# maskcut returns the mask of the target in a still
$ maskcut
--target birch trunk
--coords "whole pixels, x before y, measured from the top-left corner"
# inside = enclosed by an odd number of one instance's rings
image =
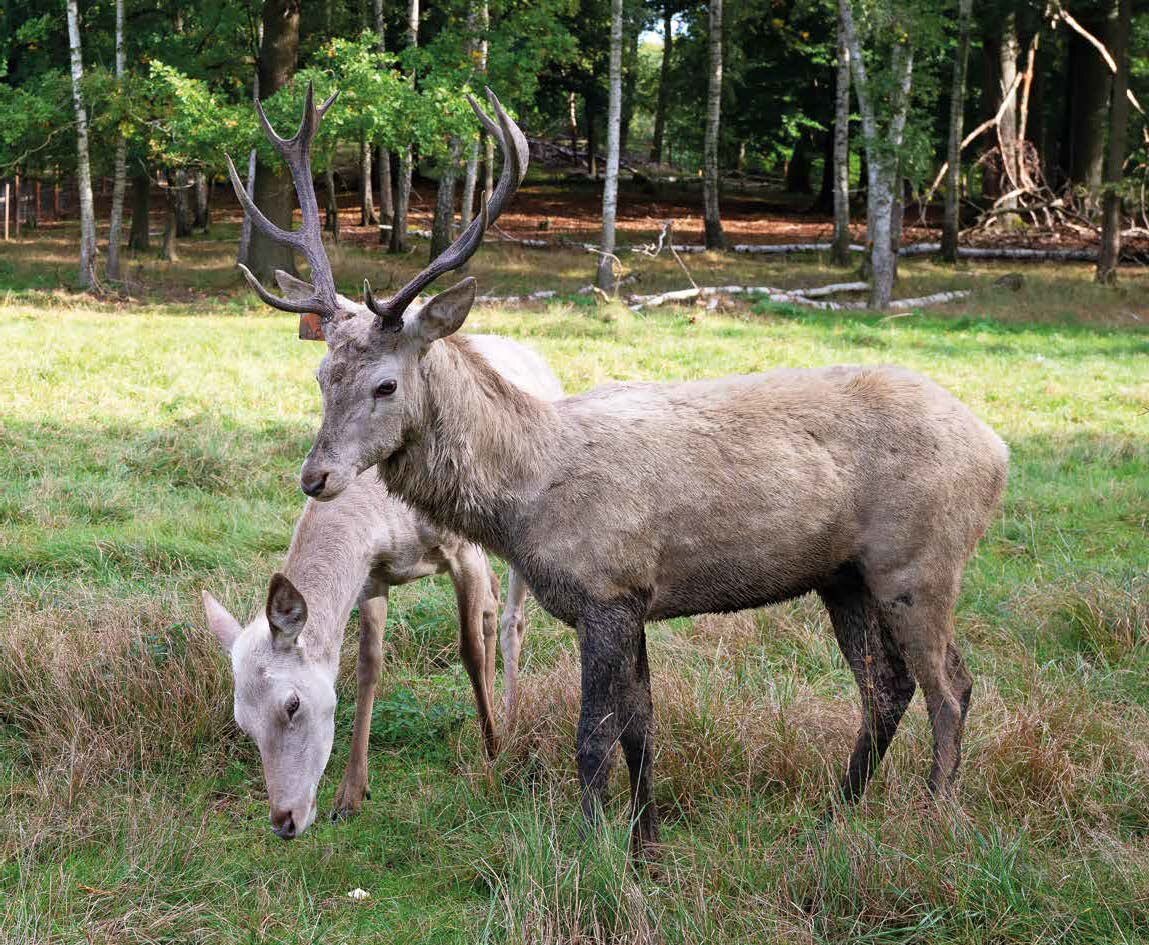
[[[413,151],[410,144],[401,150],[397,178],[394,182],[394,208],[388,253],[406,253],[409,249],[408,228],[408,218],[413,162]],[[420,10],[420,0],[409,0],[407,37],[409,49],[417,47]],[[413,70],[408,80],[413,88],[415,84],[415,75]]]
[[[596,283],[603,292],[613,296],[617,288],[617,280],[614,253],[615,249],[622,94],[622,46],[623,0],[612,0],[609,69],[609,96],[607,130],[607,150],[603,202],[603,231]]]
[[[1004,105],[997,127],[997,132],[1002,169],[1001,192],[1005,198],[999,206],[1008,209],[1017,208],[1017,196],[1009,196],[1019,185],[1021,181],[1019,166],[1020,144],[1018,140],[1018,111],[1015,85],[1018,69],[1019,44],[1015,14],[1011,13],[1004,18],[1001,32],[999,50],[999,80],[1001,96],[998,101]],[[1006,214],[1001,222],[1008,225],[1013,216]]]
[[[364,139],[360,141],[360,185],[359,189],[360,205],[360,226],[371,226],[378,222],[374,209],[372,181],[372,148],[370,142]]]
[[[326,204],[325,215],[325,229],[332,233],[334,242],[338,243],[341,237],[339,212],[334,170],[330,161],[324,175]]]
[[[840,15],[850,54],[851,70],[862,119],[868,178],[867,198],[868,250],[871,289],[868,306],[880,310],[888,307],[891,300],[896,271],[897,248],[893,243],[892,215],[895,203],[894,189],[898,182],[899,156],[909,107],[914,55],[912,47],[900,44],[894,46],[890,66],[893,92],[888,105],[889,113],[883,135],[879,128],[861,44],[853,18],[851,0],[839,0]]]
[[[127,148],[126,140],[121,133],[117,137],[114,164],[114,180],[109,232],[109,240],[107,270],[107,279],[117,281],[121,278],[120,269],[120,255],[122,239],[124,202],[127,172],[126,156]],[[126,61],[124,43],[124,0],[116,0],[115,11],[115,63],[117,86],[122,90],[126,68]]]
[[[722,0],[709,0],[709,76],[704,147],[704,212],[705,244],[708,249],[722,249],[726,245],[720,217],[718,153],[723,75],[723,56],[722,27],[723,7]]]
[[[248,266],[248,260],[250,248],[252,229],[252,221],[250,215],[245,213],[242,225],[239,245],[237,253],[237,262]],[[247,177],[245,188],[248,198],[254,199],[256,168],[257,170],[257,151],[253,148],[249,153]]]
[[[210,230],[210,217],[209,180],[207,174],[201,170],[197,170],[194,176],[194,220],[193,227],[206,233]]]
[[[468,51],[474,65],[476,76],[485,80],[487,69],[488,43],[486,36],[489,25],[489,8],[487,0],[475,0],[469,9],[467,18],[468,40]],[[480,162],[480,148],[486,139],[484,133],[470,144],[465,171],[461,210],[461,225],[464,229],[473,220],[475,196]]]
[[[89,150],[88,119],[82,93],[83,65],[79,23],[78,0],[67,0],[67,18],[70,52],[72,92],[76,121],[77,155],[77,180],[79,195],[81,226],[79,283],[83,289],[92,289],[99,286],[95,271],[97,255],[96,233]]]
[[[658,164],[662,163],[663,140],[669,97],[669,77],[673,50],[672,9],[670,0],[664,0],[663,9],[663,45],[659,81],[659,88],[655,115],[650,158],[652,163]]]
[[[953,71],[947,150],[947,167],[941,255],[947,262],[956,262],[960,224],[961,151],[966,85],[971,34],[972,0],[959,0],[959,37]]]
[[[381,145],[375,149],[373,163],[378,172],[379,180],[379,201],[378,216],[380,224],[391,225],[394,214],[391,173],[391,162],[390,153]],[[378,52],[386,52],[385,35],[385,25],[383,0],[373,0],[374,26],[378,42]],[[383,229],[380,233],[382,242]]]
[[[1099,283],[1116,284],[1121,250],[1121,211],[1122,201],[1119,187],[1122,181],[1126,153],[1129,118],[1128,90],[1130,73],[1129,42],[1132,15],[1131,0],[1119,0],[1118,24],[1108,48],[1117,66],[1111,99],[1109,137],[1105,171],[1102,217],[1102,229],[1096,277]]]
[[[836,82],[835,93],[835,121],[833,133],[833,197],[834,231],[831,253],[832,264],[839,266],[848,266],[850,262],[849,150],[850,80],[850,55],[840,13],[838,19]]]

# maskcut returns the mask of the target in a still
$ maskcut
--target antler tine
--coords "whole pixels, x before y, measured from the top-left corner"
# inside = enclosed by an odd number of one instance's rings
[[[297,195],[303,220],[299,231],[285,229],[271,222],[248,195],[229,155],[227,159],[229,175],[238,199],[255,226],[271,239],[291,247],[304,255],[310,267],[314,292],[309,298],[298,301],[286,300],[267,291],[246,267],[240,267],[248,281],[266,303],[280,309],[299,313],[316,312],[325,320],[331,319],[338,309],[337,295],[329,260],[323,247],[317,200],[310,165],[310,148],[324,116],[339,95],[337,90],[319,107],[315,106],[313,85],[309,83],[306,91],[303,112],[298,130],[292,138],[286,140],[274,130],[259,100],[255,102],[256,112],[266,135],[287,164]]]
[[[499,216],[525,176],[529,155],[526,140],[518,126],[510,118],[493,92],[488,87],[487,94],[498,120],[491,119],[472,96],[468,95],[470,103],[485,127],[499,143],[504,159],[503,167],[493,195],[484,195],[479,214],[454,242],[427,267],[389,298],[381,302],[365,292],[365,303],[377,316],[377,323],[382,330],[399,330],[404,311],[426,286],[445,273],[459,268],[471,258],[481,244],[484,232]]]

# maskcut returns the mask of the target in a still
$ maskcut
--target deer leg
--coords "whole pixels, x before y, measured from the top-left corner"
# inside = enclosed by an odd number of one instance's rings
[[[368,748],[372,710],[376,685],[382,665],[382,642],[388,607],[388,587],[372,586],[365,590],[359,601],[360,619],[359,649],[356,672],[357,680],[356,708],[353,726],[351,749],[345,774],[335,796],[332,820],[338,820],[353,816],[361,810],[364,800],[368,795]]]
[[[449,571],[456,590],[460,631],[460,655],[473,687],[479,723],[487,756],[494,757],[498,749],[486,672],[486,648],[484,644],[484,611],[488,605],[490,594],[488,563],[485,556],[476,546],[466,544],[457,558],[448,562]]]
[[[915,682],[898,652],[896,645],[879,623],[877,609],[863,587],[859,585],[847,591],[823,595],[839,645],[859,687],[862,706],[862,720],[857,739],[840,786],[840,793],[845,803],[854,803],[862,796],[867,784],[883,757],[914,694]]]
[[[507,598],[502,616],[500,630],[500,645],[503,657],[505,692],[505,711],[508,726],[513,722],[517,710],[518,690],[518,677],[521,648],[526,629],[525,618],[525,602],[529,589],[525,581],[516,569],[512,568],[509,573]]]
[[[651,857],[656,854],[659,835],[657,810],[653,797],[653,710],[646,642],[645,627],[640,625],[630,685],[626,690],[625,703],[620,705],[621,730],[620,739],[629,772],[631,788],[631,848],[635,857]]]
[[[891,603],[882,605],[882,622],[890,631],[923,690],[934,739],[933,763],[928,781],[930,792],[941,797],[950,794],[959,763],[962,730],[972,688],[972,680],[953,644],[953,595],[904,593]]]
[[[497,653],[499,634],[499,614],[501,591],[499,579],[488,559],[486,570],[490,589],[483,615],[483,629],[486,689],[493,705],[494,699]]]
[[[624,722],[620,714],[631,709],[636,667],[636,644],[643,627],[642,614],[630,601],[605,605],[593,604],[582,613],[577,626],[580,649],[582,702],[577,732],[577,759],[583,811],[588,824],[593,827],[600,823],[608,783]],[[632,752],[638,747],[639,735],[631,735]]]

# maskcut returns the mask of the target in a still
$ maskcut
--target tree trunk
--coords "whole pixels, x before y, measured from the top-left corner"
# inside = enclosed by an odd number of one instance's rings
[[[709,73],[704,148],[704,214],[705,244],[708,249],[721,249],[725,247],[725,237],[721,223],[719,203],[719,178],[718,155],[723,73],[722,0],[709,0]]]
[[[409,248],[408,227],[408,218],[413,162],[413,148],[409,145],[400,151],[399,172],[394,183],[394,207],[388,252],[397,254],[407,252]],[[420,11],[420,0],[409,0],[407,38],[409,48],[417,48]],[[413,71],[408,78],[410,85],[414,88],[416,78]]]
[[[378,187],[379,200],[378,217],[380,225],[391,225],[394,215],[391,173],[391,161],[389,152],[381,146],[376,146],[374,153],[373,165],[378,174]],[[378,50],[386,53],[385,32],[385,22],[383,0],[373,0],[374,26],[378,42]],[[380,234],[381,243],[385,231],[381,229]]]
[[[1102,229],[1096,279],[1101,284],[1116,284],[1121,250],[1121,214],[1122,200],[1120,191],[1126,154],[1129,119],[1129,101],[1127,96],[1130,73],[1129,40],[1132,23],[1132,0],[1119,0],[1118,20],[1108,47],[1117,67],[1111,99],[1109,136],[1105,172],[1102,217]]]
[[[577,114],[577,94],[573,91],[568,91],[568,113],[569,131],[571,138],[571,151],[572,163],[577,165],[578,139],[579,141]]]
[[[432,226],[432,233],[430,253],[430,259],[433,260],[449,247],[452,242],[455,206],[455,196],[461,145],[459,139],[452,138],[449,156],[440,177]]]
[[[109,280],[117,281],[121,278],[120,267],[120,258],[123,224],[123,213],[127,171],[127,144],[123,134],[118,134],[116,142],[113,193],[110,219],[107,276]],[[117,85],[122,89],[125,77],[126,65],[124,42],[124,0],[116,0],[115,9],[115,64]]]
[[[365,139],[360,141],[360,184],[359,188],[360,208],[360,226],[367,226],[375,225],[378,221],[374,210],[372,182],[372,170],[373,148]]]
[[[95,267],[97,258],[96,231],[89,151],[88,120],[82,93],[83,67],[79,21],[78,0],[67,0],[67,20],[70,50],[73,105],[76,117],[77,161],[77,180],[79,195],[81,225],[79,282],[83,289],[92,289],[98,286]]]
[[[165,192],[167,213],[165,215],[165,226],[161,251],[161,259],[170,262],[178,262],[177,242],[179,209],[177,191],[172,185],[174,175],[169,171],[167,175],[167,184]]]
[[[262,36],[259,59],[258,96],[265,101],[287,83],[295,73],[299,46],[300,0],[264,0],[262,16]],[[287,170],[264,164],[257,159],[254,193],[254,202],[271,222],[285,229],[290,229],[295,201],[294,189]],[[295,268],[292,249],[274,241],[257,229],[253,229],[248,252],[249,266],[255,276],[265,282],[270,280],[278,268],[294,274]]]
[[[835,94],[835,122],[833,132],[833,196],[834,230],[831,252],[832,264],[843,267],[849,265],[850,224],[849,189],[849,127],[850,105],[850,55],[839,14],[837,28],[837,56]]]
[[[136,252],[146,251],[150,249],[149,217],[150,209],[150,192],[151,182],[148,173],[141,171],[134,174],[132,178],[132,215],[131,226],[128,243],[130,249]]]
[[[597,162],[596,115],[594,104],[594,93],[588,93],[585,97],[585,108],[587,132],[587,169],[590,177],[596,180],[598,171]]]
[[[611,22],[609,68],[609,98],[607,128],[607,151],[603,201],[603,233],[596,281],[598,288],[612,297],[617,289],[617,280],[614,253],[615,249],[622,95],[622,54],[623,0],[611,0]]]
[[[787,193],[808,194],[812,192],[810,181],[811,162],[809,158],[810,134],[809,129],[803,128],[794,144],[791,157],[786,166],[785,185]]]
[[[893,47],[890,72],[891,93],[888,99],[888,120],[880,132],[862,48],[853,19],[851,0],[839,0],[841,23],[849,47],[852,76],[861,114],[868,173],[867,204],[868,249],[870,290],[868,305],[874,309],[885,309],[890,304],[896,272],[896,249],[894,245],[893,215],[895,204],[894,188],[900,185],[898,156],[902,143],[910,102],[914,53],[911,46],[898,44]]]
[[[1017,75],[1017,65],[1019,50],[1016,15],[1012,12],[1003,17],[997,51],[999,59],[997,72],[999,85],[998,107],[1005,105],[997,126],[1001,172],[999,196],[1007,195],[1015,189],[1021,182],[1019,159],[1021,151],[1018,139],[1018,97],[1014,85]],[[1000,205],[1005,208],[1015,208],[1018,204],[1017,197],[1007,197]],[[1012,215],[1006,215],[1002,222],[1008,223]],[[1005,104],[1006,95],[1012,100]]]
[[[193,228],[206,233],[210,230],[210,220],[209,181],[205,171],[197,170],[194,175],[194,217]]]
[[[334,169],[330,161],[324,175],[326,204],[325,215],[325,230],[331,232],[335,243],[340,241],[341,234],[338,203]]]
[[[958,237],[960,228],[961,165],[960,145],[963,135],[963,126],[966,84],[971,33],[972,0],[959,0],[958,44],[953,68],[947,148],[947,165],[945,200],[941,248],[942,258],[949,262],[957,262]]]
[[[488,43],[486,35],[489,25],[489,9],[487,0],[474,0],[469,8],[467,18],[467,29],[468,33],[467,48],[469,56],[474,66],[475,74],[474,84],[478,86],[484,83],[487,71]],[[480,148],[485,142],[485,133],[481,133],[471,144],[468,149],[461,208],[461,227],[466,228],[473,219],[475,197],[480,161]]]
[[[245,212],[242,225],[239,246],[237,252],[237,262],[248,266],[251,240],[252,224],[250,216]],[[257,152],[254,148],[249,152],[248,166],[245,190],[249,199],[254,200],[255,186],[255,176],[257,164]]]
[[[635,93],[637,84],[640,24],[636,22],[627,25],[631,32],[625,37],[622,73],[622,106],[620,122],[619,149],[620,156],[626,154],[635,102]]]
[[[1070,36],[1070,126],[1065,139],[1068,144],[1068,160],[1066,164],[1070,181],[1087,189],[1090,195],[1095,195],[1101,184],[1105,153],[1105,143],[1111,75],[1106,63],[1090,43],[1074,31]],[[1105,3],[1092,11],[1085,11],[1075,16],[1083,27],[1108,47],[1113,40],[1109,14],[1115,11],[1116,4]]]
[[[663,9],[663,45],[659,81],[659,88],[655,115],[650,158],[651,162],[658,164],[662,162],[663,141],[669,97],[669,77],[672,60],[673,46],[672,15],[672,6],[670,0],[664,0]]]

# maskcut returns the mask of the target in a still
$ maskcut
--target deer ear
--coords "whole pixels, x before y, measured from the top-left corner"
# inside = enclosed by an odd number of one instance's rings
[[[234,617],[207,591],[202,591],[203,604],[209,627],[218,640],[225,652],[230,652],[235,642],[242,632],[242,627]]]
[[[266,613],[273,640],[278,644],[288,645],[293,644],[306,624],[308,613],[307,605],[303,596],[287,577],[281,573],[275,573],[271,579],[266,607]]]
[[[309,298],[314,292],[313,286],[282,270],[276,270],[274,274],[277,283],[285,298],[292,301],[299,301]]]
[[[408,320],[404,331],[418,339],[426,346],[459,330],[463,324],[474,302],[476,293],[476,280],[468,276],[452,287],[438,294],[422,307],[414,317]]]

